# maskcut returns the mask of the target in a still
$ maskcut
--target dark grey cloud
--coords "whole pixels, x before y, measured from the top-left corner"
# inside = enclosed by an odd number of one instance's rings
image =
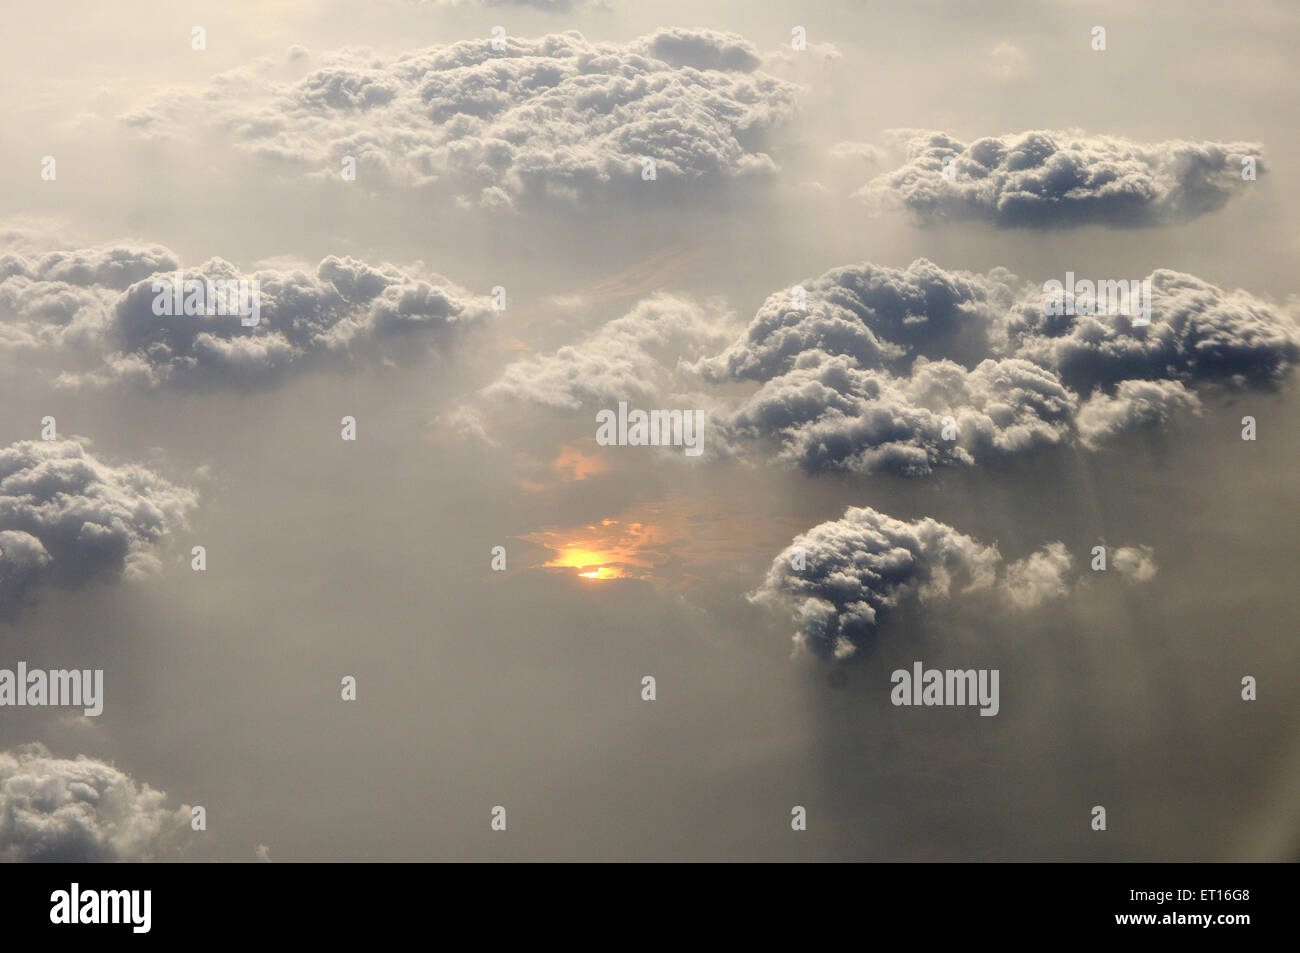
[[[133,578],[155,572],[161,565],[155,549],[166,535],[185,526],[187,516],[198,503],[194,491],[177,486],[145,467],[133,464],[114,465],[98,458],[76,440],[23,441],[0,450],[0,610],[9,617],[45,582],[69,586],[122,577]]]
[[[1188,220],[1216,210],[1251,183],[1242,180],[1242,158],[1255,156],[1257,175],[1266,170],[1260,143],[1169,140],[1145,144],[1120,137],[1065,131],[1038,130],[962,142],[940,131],[899,130],[907,156],[902,167],[874,178],[856,194],[876,206],[902,205],[925,221],[975,219],[1003,227],[1064,227],[1091,224],[1118,226],[1148,226]],[[945,159],[953,165],[952,181],[944,177]]]
[[[0,862],[78,862],[161,861],[178,859],[188,837],[191,816],[189,806],[166,807],[166,794],[138,782],[111,764],[79,755],[74,759],[55,758],[45,746],[36,742],[0,752]]]
[[[472,295],[441,276],[330,256],[313,268],[265,268],[246,273],[217,257],[195,268],[182,269],[178,257],[161,247],[119,243],[88,249],[41,253],[9,253],[0,260],[0,349],[67,348],[71,366],[58,380],[68,386],[124,381],[147,388],[165,386],[265,387],[277,383],[287,371],[313,365],[403,357],[417,352],[412,345],[443,346],[490,312],[487,298]],[[155,303],[159,290],[174,287],[178,271],[185,281],[243,281],[257,290],[258,324],[245,327],[240,314],[156,314]],[[199,303],[207,310],[208,296],[205,282]]]
[[[764,132],[793,114],[797,86],[757,70],[761,59],[752,44],[738,36],[709,30],[665,29],[625,44],[589,41],[574,31],[531,39],[507,37],[498,51],[487,37],[413,51],[390,60],[350,49],[326,56],[322,66],[293,84],[264,81],[248,69],[220,77],[200,97],[179,92],[126,115],[126,122],[144,134],[168,135],[203,116],[214,116],[241,150],[313,167],[315,174],[336,179],[345,156],[356,157],[359,178],[373,174],[451,192],[464,205],[504,207],[526,198],[590,198],[616,181],[625,189],[640,188],[643,157],[656,161],[656,187],[702,180],[728,181],[775,172],[776,164],[760,147]]]
[[[1070,594],[1075,583],[1075,561],[1062,542],[1051,542],[1022,559],[1006,564],[996,545],[985,544],[929,517],[905,522],[868,507],[850,507],[840,519],[822,523],[797,537],[773,561],[764,580],[748,598],[755,603],[792,612],[795,646],[820,656],[847,659],[868,645],[885,616],[911,597],[921,603],[949,598],[952,594],[985,591],[997,596],[1008,610],[1026,610]],[[1152,548],[1144,546],[1123,548],[1124,576],[1131,581],[1148,581],[1157,573]]]

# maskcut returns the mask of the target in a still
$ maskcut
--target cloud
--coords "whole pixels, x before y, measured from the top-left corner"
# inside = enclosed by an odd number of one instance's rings
[[[1154,381],[1128,380],[1120,383],[1112,396],[1099,391],[1080,407],[1076,421],[1078,432],[1085,446],[1095,447],[1119,433],[1136,427],[1165,426],[1182,414],[1199,414],[1201,406],[1200,398],[1178,381]]]
[[[1241,290],[1226,291],[1196,277],[1162,268],[1147,276],[1151,286],[1151,323],[1138,327],[1124,314],[1044,315],[1041,296],[1032,296],[1008,313],[999,330],[999,350],[1054,369],[1069,386],[1083,392],[1129,380],[1175,380],[1191,386],[1205,384],[1268,389],[1279,386],[1300,359],[1300,329],[1286,312]]]
[[[1047,544],[1043,549],[1007,566],[1003,583],[1004,592],[1013,604],[1020,608],[1032,608],[1050,600],[1067,596],[1070,590],[1069,578],[1073,567],[1073,557],[1060,541]]]
[[[867,143],[852,141],[841,141],[833,146],[829,152],[831,158],[844,161],[860,163],[870,167],[880,166],[885,160],[886,150],[879,146]]]
[[[851,357],[862,367],[897,366],[917,356],[967,358],[988,353],[987,333],[992,321],[1009,307],[1021,291],[1013,274],[999,268],[985,275],[945,270],[925,259],[918,259],[904,269],[866,263],[835,268],[801,285],[803,301],[794,287],[769,295],[742,336],[722,353],[700,365],[703,372],[714,380],[735,379],[766,380],[793,367],[799,355],[812,350]]]
[[[903,377],[855,368],[850,361],[811,352],[797,368],[764,384],[726,423],[732,439],[770,440],[773,436],[782,447],[780,457],[809,471],[889,472],[904,476],[924,476],[939,466],[977,463],[977,459],[994,452],[1012,453],[1065,441],[1070,435],[1076,399],[1051,373],[1025,360],[983,361],[971,372],[953,362],[918,360],[911,375]]]
[[[1257,143],[1172,140],[1150,143],[1077,131],[1030,131],[963,142],[939,131],[897,130],[894,137],[903,143],[907,158],[902,167],[874,178],[856,194],[875,206],[904,206],[925,222],[972,219],[1003,227],[1066,227],[1090,224],[1133,227],[1187,221],[1218,209],[1248,184],[1241,178],[1243,156],[1255,156],[1259,174],[1266,170],[1262,146]],[[952,182],[944,176],[945,159],[953,164]]]
[[[164,247],[123,242],[70,251],[12,252],[0,259],[0,349],[66,349],[73,364],[58,380],[67,386],[123,381],[146,388],[166,386],[266,387],[279,382],[286,372],[310,365],[396,358],[410,353],[413,340],[433,346],[449,343],[462,329],[490,314],[486,299],[471,295],[441,276],[329,255],[313,269],[284,265],[246,273],[217,257],[195,268],[182,269],[179,259]],[[215,295],[209,300],[207,281],[241,281],[256,289],[259,324],[244,327],[240,314],[156,314],[154,301],[173,287],[176,272],[200,284],[199,310],[222,310]]]
[[[1010,84],[1024,81],[1031,71],[1031,60],[1024,50],[1014,44],[1003,40],[990,50],[987,70],[992,76],[1002,82]]]
[[[942,467],[979,465],[993,458],[1067,444],[1090,450],[1129,429],[1166,425],[1200,411],[1204,396],[1224,390],[1279,388],[1300,358],[1300,330],[1284,309],[1241,291],[1228,292],[1192,276],[1162,269],[1150,274],[1150,323],[1143,327],[1124,314],[1044,314],[1044,291],[999,267],[984,274],[945,270],[920,258],[905,268],[865,264],[845,266],[769,296],[741,333],[729,336],[730,318],[717,309],[666,296],[649,299],[576,344],[514,363],[484,392],[571,411],[621,400],[652,402],[687,393],[693,405],[709,408],[709,453],[781,461],[811,473],[842,472],[925,476]]]
[[[1123,314],[1044,315],[1044,292],[1000,268],[983,275],[946,271],[921,258],[904,270],[867,264],[834,269],[804,285],[771,295],[735,342],[694,367],[713,383],[762,382],[718,421],[731,450],[744,454],[752,444],[810,472],[842,471],[922,476],[941,466],[974,465],[987,457],[1076,442],[1088,450],[1130,428],[1160,425],[1199,411],[1202,391],[1279,387],[1300,358],[1300,329],[1283,309],[1241,291],[1227,292],[1195,277],[1163,269],[1151,274],[1151,321],[1142,327]]]
[[[681,298],[657,294],[637,304],[629,314],[607,323],[584,341],[558,349],[554,354],[531,357],[509,365],[498,380],[485,389],[484,396],[512,398],[574,411],[588,404],[625,400],[652,401],[667,395],[676,384],[679,367],[717,348],[734,333],[729,316]]]
[[[796,630],[793,637],[796,647],[822,657],[848,659],[869,645],[883,619],[906,599],[915,598],[922,603],[944,599],[956,592],[988,591],[1000,596],[1006,606],[1021,611],[1070,594],[1074,577],[1074,560],[1062,542],[1052,541],[1025,558],[1005,565],[996,545],[987,545],[929,517],[909,522],[891,517],[869,507],[849,507],[842,518],[822,523],[797,537],[773,561],[763,581],[748,597],[752,603],[791,611]],[[1124,553],[1125,568],[1120,572],[1130,581],[1147,581],[1156,574],[1151,547],[1122,548],[1115,553],[1117,570],[1120,553]]]
[[[1155,561],[1152,547],[1143,545],[1138,547],[1120,547],[1112,553],[1111,565],[1127,582],[1147,582],[1157,574],[1158,567]]]
[[[868,507],[850,507],[840,520],[825,522],[800,535],[773,562],[762,584],[750,596],[751,602],[792,604],[796,626],[795,644],[818,655],[848,658],[869,641],[882,617],[910,595],[925,600],[946,597],[954,585],[961,584],[967,590],[992,586],[1001,557],[995,547],[984,545],[929,517],[912,523],[895,519]],[[795,568],[801,549],[805,555],[806,569]]]
[[[4,237],[8,251],[0,257],[0,349],[77,346],[92,347],[102,341],[114,303],[126,288],[155,274],[172,272],[181,266],[176,256],[161,246],[121,242],[82,249],[43,251],[31,246],[26,233],[8,232]]]
[[[0,862],[95,862],[176,860],[189,829],[190,810],[187,804],[175,809],[166,808],[166,794],[136,781],[112,765],[79,755],[74,759],[57,759],[41,744],[27,744],[0,753]]]
[[[673,183],[732,181],[775,172],[776,164],[760,145],[765,131],[793,115],[797,86],[760,71],[757,49],[737,35],[707,30],[663,29],[628,43],[590,42],[574,31],[531,39],[507,37],[499,51],[485,38],[426,48],[390,59],[347,49],[325,57],[324,65],[294,83],[274,82],[246,69],[217,77],[203,94],[179,92],[135,110],[123,120],[143,135],[172,135],[195,121],[196,102],[239,149],[281,162],[297,162],[331,178],[339,176],[344,156],[356,157],[358,179],[371,176],[448,191],[466,206],[507,207],[532,199],[577,200],[608,193],[609,186],[644,190],[642,158],[655,159],[657,197]]]
[[[95,457],[75,440],[21,441],[0,451],[0,611],[11,615],[38,586],[46,583],[73,586],[121,577],[134,578],[154,572],[161,566],[153,548],[172,531],[185,526],[188,513],[198,504],[195,492],[172,484],[150,470],[135,464],[113,465]]]

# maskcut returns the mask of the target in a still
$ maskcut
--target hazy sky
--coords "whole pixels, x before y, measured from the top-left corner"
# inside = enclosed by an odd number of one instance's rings
[[[103,669],[104,710],[0,707],[0,859],[271,860],[1279,860],[1300,852],[1297,441],[1298,99],[1294,62],[1300,14],[1291,3],[654,2],[146,2],[23,4],[6,12],[0,80],[0,668]],[[925,667],[1000,671],[1000,711],[891,705],[891,672]],[[176,273],[259,281],[262,319],[156,314],[151,281]],[[702,412],[703,449],[598,444],[596,412],[628,406]],[[1150,327],[1121,316],[1045,317],[1043,283],[1150,279]]]

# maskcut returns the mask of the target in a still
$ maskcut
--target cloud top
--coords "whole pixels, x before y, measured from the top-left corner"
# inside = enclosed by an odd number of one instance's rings
[[[1089,135],[1079,131],[1036,130],[983,138],[967,143],[938,131],[900,130],[895,133],[907,156],[903,166],[874,178],[856,194],[873,205],[906,207],[924,222],[975,220],[1001,227],[1055,228],[1095,224],[1118,227],[1151,226],[1190,220],[1219,209],[1251,183],[1242,179],[1243,159],[1254,156],[1257,175],[1267,170],[1260,143],[1174,140],[1143,143],[1115,136]]]
[[[120,381],[146,388],[215,386],[259,388],[278,384],[288,372],[312,366],[398,358],[412,353],[413,342],[437,348],[451,343],[462,329],[489,316],[488,299],[467,292],[440,275],[331,255],[314,267],[269,267],[246,273],[219,257],[192,268],[183,268],[177,256],[159,246],[120,242],[90,248],[41,252],[13,251],[0,258],[0,350],[49,349],[63,352],[69,363],[59,383],[72,386]],[[223,307],[215,282],[241,282],[257,295],[259,313],[256,325],[246,326],[241,315]],[[181,313],[172,306],[160,315],[157,301],[179,285],[184,291]],[[199,290],[190,309],[189,281]]]
[[[165,793],[139,783],[112,765],[80,755],[73,759],[56,758],[42,744],[31,744],[0,752],[0,862],[101,862],[175,860],[189,827],[189,807],[167,808]]]
[[[1050,542],[1023,559],[1006,564],[996,545],[985,544],[929,517],[913,521],[900,520],[868,507],[849,507],[842,518],[822,523],[795,538],[773,561],[764,580],[748,598],[755,603],[792,612],[796,648],[821,657],[848,659],[870,644],[884,618],[910,598],[923,603],[950,598],[954,593],[987,591],[1013,610],[1028,610],[1071,594],[1076,583],[1074,559],[1061,541]],[[1151,547],[1122,547],[1114,553],[1114,567],[1128,582],[1147,582],[1158,572]]]
[[[39,586],[45,583],[74,586],[96,581],[145,576],[161,567],[154,548],[170,533],[186,525],[187,516],[198,503],[195,492],[173,484],[147,468],[133,464],[114,465],[98,458],[75,440],[22,441],[0,450],[0,609],[11,614]]]
[[[573,30],[533,39],[506,37],[495,48],[490,37],[408,52],[392,60],[349,49],[328,55],[321,66],[294,83],[272,82],[247,69],[217,77],[200,100],[239,148],[271,159],[311,166],[321,175],[338,176],[345,156],[356,157],[359,179],[369,176],[448,190],[467,206],[508,207],[527,199],[590,200],[618,182],[626,189],[643,189],[643,158],[656,161],[656,187],[702,181],[729,181],[774,172],[777,166],[760,145],[764,132],[793,114],[797,86],[757,70],[761,59],[752,44],[737,35],[703,29],[663,29],[628,43],[592,42]],[[194,121],[191,94],[179,92],[133,111],[124,121],[145,135],[170,135]]]

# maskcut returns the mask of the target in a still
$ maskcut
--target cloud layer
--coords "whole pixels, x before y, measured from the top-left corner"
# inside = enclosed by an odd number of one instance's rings
[[[895,134],[905,148],[906,162],[899,168],[874,178],[856,194],[876,206],[903,206],[926,222],[972,219],[1003,227],[1065,227],[1092,224],[1115,226],[1149,226],[1189,220],[1216,210],[1251,182],[1242,180],[1243,158],[1255,157],[1257,175],[1266,171],[1259,143],[1170,140],[1145,144],[1124,138],[1071,131],[1036,130],[963,142],[939,131],[902,130]]]
[[[79,755],[74,759],[55,758],[42,744],[31,744],[0,752],[0,862],[94,862],[175,860],[189,829],[189,807],[166,808],[166,795],[134,780],[110,764]]]

